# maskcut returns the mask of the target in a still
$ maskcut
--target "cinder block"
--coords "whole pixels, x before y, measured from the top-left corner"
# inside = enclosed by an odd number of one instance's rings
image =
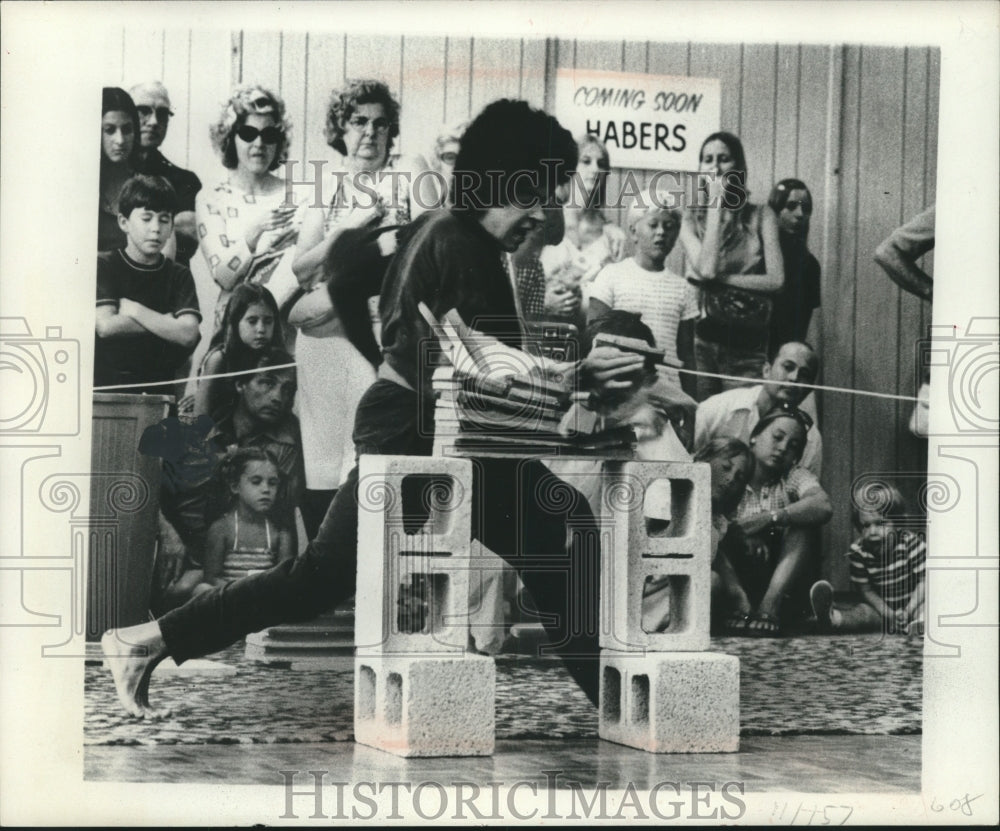
[[[704,651],[709,648],[711,576],[711,506],[710,469],[706,463],[638,462],[605,462],[601,522],[602,598],[600,647],[635,652]],[[647,600],[650,614],[643,620],[643,595],[648,583],[657,592]]]
[[[358,578],[356,600],[355,644],[359,655],[457,653],[466,649],[469,629],[468,596],[471,525],[471,462],[465,459],[429,457],[362,455],[359,464]]]
[[[713,652],[652,653],[643,655],[602,650],[600,668],[599,736],[603,739],[654,753],[703,753],[736,752],[739,748],[739,701],[740,671],[738,658]]]
[[[404,757],[481,756],[492,754],[495,740],[495,664],[491,657],[468,654],[460,656],[440,656],[417,658],[383,657],[356,658],[355,681],[355,741]]]

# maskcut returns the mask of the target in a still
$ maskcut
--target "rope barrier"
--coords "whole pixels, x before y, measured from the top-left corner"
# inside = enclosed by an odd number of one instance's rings
[[[93,388],[93,392],[103,392],[121,389],[133,389],[138,386],[150,387],[159,386],[168,387],[186,383],[191,380],[210,380],[259,374],[266,371],[297,368],[295,362],[267,367],[205,375],[194,375],[171,381],[98,386]],[[841,393],[914,403],[918,402],[917,397],[826,385],[810,384],[787,381],[782,381],[781,386],[803,388],[812,391],[821,391]],[[694,376],[740,382],[747,385],[761,384],[765,380],[679,368],[678,372]]]

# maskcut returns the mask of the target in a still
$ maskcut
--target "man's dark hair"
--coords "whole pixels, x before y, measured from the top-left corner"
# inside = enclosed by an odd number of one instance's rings
[[[248,369],[255,369],[264,370],[271,367],[278,367],[289,364],[295,364],[293,356],[283,349],[275,347],[271,347],[265,349],[260,352],[258,357],[251,363]],[[295,371],[295,367],[288,367],[287,371]],[[241,377],[245,379],[253,376],[249,374]]]
[[[119,213],[126,218],[137,208],[159,212],[169,212],[173,218],[179,212],[179,200],[173,187],[164,177],[145,175],[135,175],[126,181],[119,194]]]
[[[484,213],[488,208],[516,204],[529,205],[534,198],[551,196],[558,186],[567,183],[577,163],[577,146],[571,134],[553,117],[523,101],[502,99],[486,106],[472,122],[464,134],[456,161],[451,186],[451,199],[456,210],[474,214]]]
[[[587,355],[592,347],[594,338],[599,334],[607,334],[630,338],[643,341],[655,348],[657,345],[652,331],[641,319],[641,314],[618,309],[613,309],[600,316],[588,322],[584,333],[583,354]]]

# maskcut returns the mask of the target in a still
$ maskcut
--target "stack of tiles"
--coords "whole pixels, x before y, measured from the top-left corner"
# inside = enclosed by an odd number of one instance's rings
[[[738,658],[708,651],[710,631],[711,557],[711,475],[708,464],[653,462],[606,462],[602,525],[602,603],[599,734],[604,739],[655,753],[735,752],[739,746],[739,663]]]
[[[582,413],[569,389],[537,375],[521,374],[497,377],[455,369],[449,364],[435,369],[432,382],[436,400],[434,418],[435,454],[528,456],[594,456],[616,458],[631,458],[634,452],[635,436],[631,426],[617,427],[593,432],[579,428],[575,417]]]
[[[468,573],[474,564],[470,559],[472,469],[469,460],[432,457],[364,455],[360,459],[358,580],[356,600],[355,741],[405,757],[491,755],[495,738],[495,667],[492,658],[465,652],[469,639]]]

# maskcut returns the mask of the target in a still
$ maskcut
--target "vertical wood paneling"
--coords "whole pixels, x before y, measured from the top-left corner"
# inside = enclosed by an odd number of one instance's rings
[[[124,44],[122,84],[126,89],[137,83],[162,77],[164,65],[164,34],[163,30],[148,31],[128,29]]]
[[[545,76],[546,64],[546,43],[544,39],[538,38],[527,38],[522,41],[522,57],[520,90],[519,95],[535,107],[544,108],[546,80]]]
[[[191,32],[190,44],[191,56],[187,85],[190,108],[188,156],[190,166],[199,176],[206,186],[213,186],[221,177],[224,171],[209,139],[209,125],[217,120],[222,109],[237,81],[230,73],[230,57],[231,39],[229,32],[196,29]]]
[[[478,113],[486,104],[501,98],[517,98],[521,84],[521,42],[517,40],[507,40],[480,38],[475,38],[473,44],[471,105],[471,114]]]
[[[327,33],[310,33],[308,43],[309,48],[306,63],[305,117],[303,121],[303,131],[305,142],[305,158],[308,162],[317,161],[332,161],[336,154],[327,144],[324,133],[327,112],[332,91],[344,83],[344,61],[345,39],[343,35]],[[296,177],[306,178],[307,174],[300,168]],[[312,177],[311,166],[307,176]],[[326,171],[333,168],[327,163]]]
[[[164,70],[160,78],[170,94],[171,103],[174,114],[170,121],[166,138],[161,150],[170,159],[185,168],[190,164],[190,150],[189,145],[192,116],[190,98],[190,63],[191,31],[185,30],[167,30],[164,39]]]
[[[796,166],[792,174],[807,184],[813,197],[814,211],[810,241],[810,248],[820,256],[820,235],[818,231],[825,221],[827,200],[825,160],[827,135],[827,125],[826,121],[830,52],[828,47],[816,46],[802,46],[799,64],[799,110],[797,139]],[[775,182],[784,176],[779,169],[775,178]]]
[[[716,77],[720,79],[721,95],[720,122],[723,128],[739,134],[740,130],[742,46],[730,44],[691,44],[690,55],[689,74],[694,77]]]
[[[744,69],[742,79],[742,108],[740,118],[740,136],[747,156],[748,178],[752,202],[763,202],[767,198],[762,187],[769,189],[773,182],[776,133],[781,133],[785,127],[776,119],[776,80],[778,76],[778,49],[773,45],[747,45],[744,49]]]
[[[401,119],[401,134],[406,137],[407,151],[429,158],[439,129],[445,118],[445,85],[444,80],[445,38],[405,38],[403,44],[403,57],[404,72],[401,92],[404,102]]]
[[[243,47],[240,76],[237,81],[243,85],[259,85],[278,92],[281,85],[282,32],[246,30],[243,34]]]
[[[287,32],[282,35],[281,50],[281,64],[279,93],[285,102],[287,115],[292,124],[291,145],[288,150],[288,158],[298,163],[295,169],[296,177],[302,172],[308,126],[305,122],[305,115],[307,111],[307,97],[309,86],[306,82],[307,37],[306,33]]]
[[[855,377],[857,387],[864,390],[888,391],[896,388],[900,346],[897,313],[899,289],[887,279],[872,258],[875,247],[896,227],[901,208],[904,117],[904,51],[899,49],[865,47],[862,51],[860,118],[860,145],[862,149],[859,170],[856,278],[860,292],[855,321],[856,332]],[[855,404],[855,421],[872,428],[858,431],[855,441],[856,476],[871,471],[898,471],[895,449],[895,435],[906,426],[899,421],[895,403],[862,395]]]
[[[447,60],[445,80],[445,122],[451,122],[468,119],[470,115],[471,68],[472,62],[472,39],[449,37],[447,41]]]
[[[800,55],[798,46],[780,45],[777,50],[773,164],[769,174],[762,182],[751,174],[751,180],[762,184],[754,201],[765,201],[772,185],[782,178],[794,175],[797,171],[800,87]]]
[[[820,346],[823,362],[823,377],[828,385],[847,387],[854,386],[854,341],[856,289],[856,248],[854,234],[845,232],[856,227],[859,154],[860,48],[850,47],[844,49],[840,131],[840,190],[838,228],[845,230],[833,243],[837,246],[840,267],[831,273],[825,273],[827,299],[822,306],[824,322],[824,343]],[[831,395],[825,399],[821,427],[827,448],[824,454],[823,484],[843,508],[835,512],[824,533],[824,571],[836,585],[846,586],[847,567],[843,557],[846,543],[851,538],[850,487],[854,465],[854,397],[845,395]]]

